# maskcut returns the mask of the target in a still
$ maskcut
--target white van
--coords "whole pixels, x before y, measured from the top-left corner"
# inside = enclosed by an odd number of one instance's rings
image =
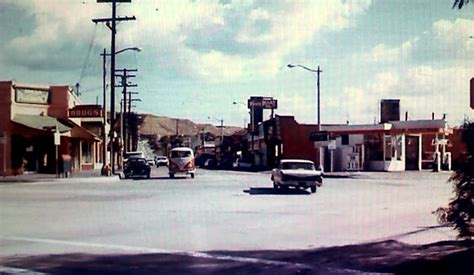
[[[170,178],[174,178],[175,174],[183,174],[190,175],[194,179],[196,169],[195,164],[194,154],[191,148],[184,147],[173,148],[170,152],[169,159],[169,166],[168,164],[169,174]]]

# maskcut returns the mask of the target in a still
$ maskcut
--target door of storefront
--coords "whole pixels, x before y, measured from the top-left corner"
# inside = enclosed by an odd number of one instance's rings
[[[419,170],[419,156],[420,158],[419,151],[419,140],[420,140],[418,136],[408,136],[407,134],[406,139],[406,170]]]

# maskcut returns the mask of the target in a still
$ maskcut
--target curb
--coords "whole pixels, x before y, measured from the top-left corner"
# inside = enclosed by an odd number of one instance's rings
[[[0,179],[0,185],[5,184],[17,184],[52,183],[65,183],[63,184],[85,182],[90,183],[106,183],[119,182],[121,177],[117,176],[105,177],[106,176],[85,177],[81,177],[59,178],[52,178],[30,179],[14,179],[16,178],[8,179]]]

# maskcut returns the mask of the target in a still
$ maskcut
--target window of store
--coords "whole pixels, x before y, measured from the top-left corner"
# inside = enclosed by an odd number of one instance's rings
[[[93,159],[92,147],[92,143],[88,142],[83,142],[82,145],[82,160],[81,158],[82,163],[92,163]]]
[[[349,135],[345,134],[346,135],[341,135],[341,144],[344,145],[349,145]]]

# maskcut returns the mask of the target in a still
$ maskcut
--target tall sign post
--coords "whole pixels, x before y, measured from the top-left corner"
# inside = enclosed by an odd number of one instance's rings
[[[56,163],[56,177],[59,178],[59,152],[60,138],[60,134],[57,123],[55,127],[54,138],[55,151]]]
[[[254,135],[256,131],[256,127],[258,127],[258,124],[263,121],[263,109],[271,109],[271,118],[273,118],[274,113],[274,109],[277,109],[278,104],[277,100],[271,97],[253,96],[248,99],[247,106],[250,110],[250,120],[251,118],[250,126],[251,142],[252,160],[252,164],[254,164]]]

